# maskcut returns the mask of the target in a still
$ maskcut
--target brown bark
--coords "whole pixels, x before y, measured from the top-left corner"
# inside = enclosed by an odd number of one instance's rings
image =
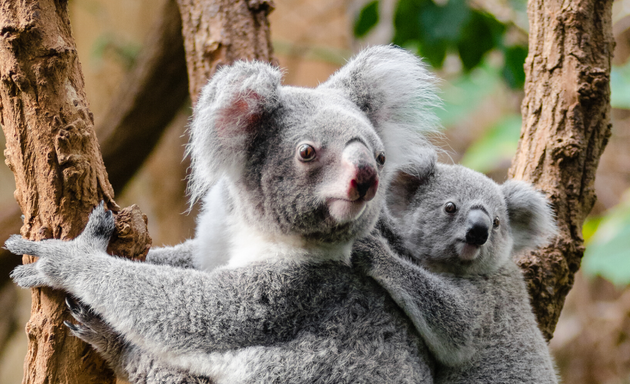
[[[20,2],[8,0],[1,0],[0,6],[0,94],[2,127],[6,138],[5,162],[15,174],[16,186],[15,197],[25,217],[21,232],[24,237],[37,240],[48,238],[70,239],[78,235],[86,223],[89,212],[103,199],[111,210],[118,211],[102,160],[93,127],[93,118],[87,104],[82,73],[71,31],[66,2],[50,0]],[[26,329],[29,340],[29,350],[25,363],[24,383],[114,383],[113,374],[91,348],[76,338],[70,337],[62,321],[68,318],[64,303],[64,292],[44,288],[32,290],[32,313]],[[151,244],[145,228],[141,228],[136,247],[145,252]],[[123,237],[138,231],[134,224],[139,220],[127,219],[126,224],[118,222],[117,227],[126,229]],[[35,261],[31,256],[24,256],[24,263]],[[132,254],[134,249],[120,253]]]
[[[522,106],[523,124],[518,150],[509,173],[511,177],[532,182],[549,196],[556,211],[560,234],[552,245],[542,250],[521,256],[519,261],[526,278],[533,305],[540,326],[547,339],[551,338],[566,296],[571,288],[583,254],[582,224],[595,202],[594,185],[595,171],[611,131],[610,114],[610,69],[614,43],[611,18],[612,0],[529,0],[528,10],[530,27],[529,54],[525,64],[526,77],[525,96]]]
[[[189,81],[189,91],[194,104],[201,89],[207,82],[218,66],[229,64],[236,60],[251,60],[272,61],[272,49],[269,24],[267,16],[273,9],[273,2],[269,0],[177,0],[183,21],[183,31]]]
[[[108,172],[110,182],[115,191],[121,191],[152,151],[165,129],[188,98],[188,92],[185,56],[181,31],[181,20],[175,0],[167,2],[158,21],[153,27],[134,66],[124,80],[112,101],[104,120],[96,129],[100,144],[104,163]],[[18,205],[0,213],[0,245],[11,235],[18,232],[22,222]],[[0,288],[9,281],[9,272],[19,263],[19,259],[4,249],[0,249]]]

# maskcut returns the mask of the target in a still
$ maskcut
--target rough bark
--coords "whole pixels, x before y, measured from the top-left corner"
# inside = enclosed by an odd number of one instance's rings
[[[540,327],[547,338],[551,338],[567,294],[571,288],[583,254],[582,224],[595,202],[594,184],[595,172],[611,131],[610,114],[610,69],[614,44],[611,18],[612,0],[529,0],[528,10],[530,27],[529,52],[525,65],[526,76],[525,95],[522,106],[523,124],[520,142],[509,176],[532,182],[550,197],[557,216],[560,234],[552,245],[542,250],[523,255],[519,261],[526,278],[533,305]]]
[[[183,22],[183,31],[189,81],[189,91],[194,104],[201,89],[219,66],[229,64],[236,60],[251,60],[272,61],[273,56],[270,35],[270,29],[267,16],[273,9],[273,2],[269,0],[177,0]]]
[[[181,20],[177,6],[174,0],[166,4],[159,19],[150,32],[143,49],[130,72],[126,76],[119,89],[113,98],[104,120],[96,129],[105,165],[108,172],[110,182],[115,191],[121,191],[152,151],[165,129],[188,98],[188,88],[185,56],[181,31]],[[17,205],[0,213],[0,245],[12,234],[18,232],[22,223],[20,210]],[[0,249],[0,288],[9,281],[9,273],[20,261],[4,249]]]
[[[103,199],[109,209],[118,211],[102,160],[84,90],[84,83],[74,40],[71,33],[66,1],[42,0],[17,1],[13,0],[1,0],[0,5],[0,99],[1,123],[6,139],[5,159],[7,164],[14,173],[16,182],[15,197],[25,217],[21,232],[24,237],[37,240],[48,238],[70,239],[78,235],[86,224],[89,212]],[[45,288],[32,290],[32,313],[26,329],[29,340],[29,349],[26,357],[24,383],[114,383],[113,374],[91,348],[76,338],[70,337],[62,321],[69,318],[65,309],[63,292]],[[145,252],[150,243],[145,226],[135,238],[146,243],[137,246]],[[125,228],[124,237],[138,231],[137,226],[128,231],[126,226],[132,226],[142,218],[118,224],[117,228]],[[35,261],[31,256],[24,256],[24,263]],[[136,250],[120,252],[129,255]]]

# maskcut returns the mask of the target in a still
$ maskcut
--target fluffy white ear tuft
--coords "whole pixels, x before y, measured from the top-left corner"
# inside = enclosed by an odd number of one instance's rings
[[[218,70],[210,81],[203,89],[194,111],[189,130],[190,136],[187,153],[191,158],[191,174],[188,187],[191,205],[204,195],[213,184],[224,175],[238,175],[244,163],[244,156],[248,143],[256,134],[263,124],[263,119],[278,106],[278,88],[280,87],[282,74],[280,70],[266,63],[239,61],[230,66],[226,66]]]
[[[436,96],[438,82],[418,57],[399,47],[391,46],[376,46],[365,49],[353,58],[327,81],[319,86],[340,90],[361,109],[365,112],[375,127],[385,146],[388,165],[390,169],[404,168],[412,172],[419,164],[431,162],[425,156],[435,156],[433,147],[426,141],[426,136],[437,133],[438,120],[433,110],[441,105],[441,100]]]
[[[501,187],[506,200],[510,226],[514,240],[514,245],[513,252],[516,253],[528,249],[533,249],[548,244],[551,239],[557,235],[558,231],[556,224],[555,217],[549,202],[543,194],[535,189],[531,184],[522,181],[514,180],[508,180]]]

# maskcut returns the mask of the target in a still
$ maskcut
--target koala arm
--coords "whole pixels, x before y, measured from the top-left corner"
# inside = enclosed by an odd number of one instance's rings
[[[474,333],[480,320],[480,314],[476,312],[475,306],[469,299],[469,292],[476,288],[464,280],[437,275],[398,256],[390,247],[377,230],[373,234],[357,241],[353,249],[353,264],[384,287],[412,321],[416,329],[423,338],[438,361],[448,366],[457,366],[466,363],[475,352]]]
[[[81,339],[92,346],[107,362],[114,371],[117,377],[121,378],[133,384],[165,383],[176,384],[194,383],[203,384],[211,384],[210,378],[203,376],[196,376],[184,370],[176,368],[158,359],[153,355],[142,350],[137,346],[127,341],[96,314],[86,306],[67,297],[66,302],[76,323],[64,322],[68,327],[73,335]]]
[[[84,232],[72,241],[48,240],[35,242],[26,240],[17,235],[11,237],[5,244],[8,250],[17,254],[30,254],[40,258],[32,264],[18,266],[11,275],[15,282],[23,287],[48,286],[66,291],[90,307],[127,340],[165,360],[184,368],[195,358],[201,358],[211,352],[220,352],[289,338],[293,328],[284,326],[312,315],[309,311],[301,308],[298,297],[290,292],[276,300],[273,296],[275,287],[283,285],[279,281],[287,278],[283,272],[268,266],[238,270],[222,270],[211,273],[136,262],[107,255],[105,250],[114,227],[113,217],[100,206],[92,214]]]
[[[198,269],[198,267],[195,263],[193,257],[196,245],[196,239],[190,239],[182,243],[174,246],[168,247],[151,248],[148,253],[146,259],[147,263],[158,265],[168,265],[181,268],[187,268]]]

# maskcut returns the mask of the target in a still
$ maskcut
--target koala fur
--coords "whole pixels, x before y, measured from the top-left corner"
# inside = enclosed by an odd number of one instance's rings
[[[69,325],[73,332],[103,352],[118,371],[134,382],[161,383],[159,375],[171,375],[171,382],[185,382],[191,377],[218,383],[283,382],[343,383],[348,382],[432,383],[432,360],[411,322],[379,285],[349,267],[352,242],[371,231],[384,204],[384,192],[396,168],[413,172],[412,164],[429,164],[434,153],[421,134],[434,129],[435,118],[429,109],[437,103],[434,80],[417,58],[401,49],[387,46],[366,49],[315,90],[280,85],[281,71],[261,62],[239,62],[219,70],[202,92],[191,123],[189,151],[192,162],[191,201],[204,200],[197,237],[180,245],[151,251],[145,264],[107,256],[105,249],[113,228],[112,214],[100,206],[92,214],[84,232],[72,241],[49,240],[34,243],[13,235],[5,245],[11,252],[39,256],[37,263],[17,267],[11,277],[22,287],[45,286],[66,290],[83,304],[69,305],[79,325]],[[230,258],[211,265],[203,265],[208,254],[227,244]],[[224,243],[207,242],[218,233]]]
[[[439,363],[435,378],[435,383],[527,383],[538,384],[558,382],[551,356],[532,312],[524,279],[513,258],[516,253],[546,244],[557,232],[552,211],[543,195],[525,182],[510,180],[500,185],[483,175],[459,165],[435,164],[433,170],[419,177],[401,172],[391,185],[388,197],[388,210],[381,219],[373,235],[358,242],[353,260],[386,289],[410,317]]]

